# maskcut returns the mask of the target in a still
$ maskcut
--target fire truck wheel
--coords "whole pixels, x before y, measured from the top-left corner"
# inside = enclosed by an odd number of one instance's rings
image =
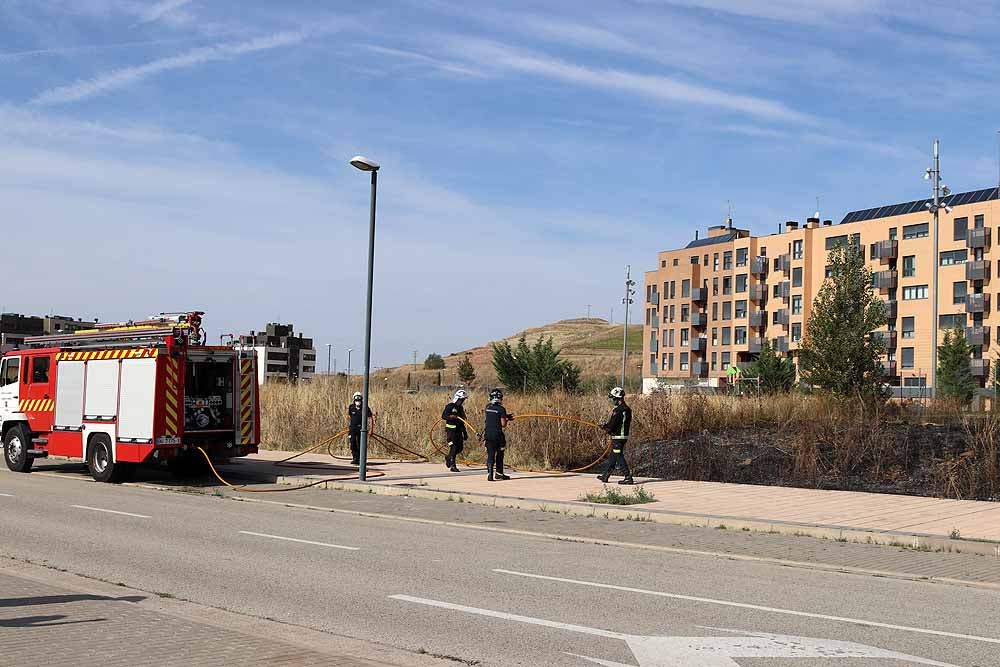
[[[4,452],[4,458],[8,468],[15,472],[29,472],[35,459],[27,454],[30,444],[30,439],[25,428],[21,426],[14,426],[5,433],[3,438]]]
[[[98,434],[91,439],[88,451],[87,464],[90,473],[95,480],[101,482],[121,482],[128,465],[116,464],[113,459],[111,442],[107,435]]]

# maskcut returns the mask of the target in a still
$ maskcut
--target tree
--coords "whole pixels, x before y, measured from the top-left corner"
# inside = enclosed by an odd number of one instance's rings
[[[492,344],[493,364],[500,382],[511,391],[550,391],[560,387],[567,391],[573,392],[578,390],[580,382],[580,371],[574,364],[559,357],[559,352],[554,349],[552,338],[539,337],[535,344],[529,347],[523,334],[513,348],[508,341]]]
[[[459,378],[465,383],[471,383],[476,377],[476,373],[474,367],[471,362],[470,355],[466,354],[458,366],[457,370]]]
[[[866,265],[863,251],[856,242],[836,246],[829,254],[828,261],[831,276],[825,280],[816,297],[799,353],[799,370],[806,384],[843,397],[858,397],[865,400],[886,398],[884,387],[884,370],[879,358],[886,352],[882,337],[873,335],[873,331],[886,324],[885,304],[872,292],[872,271]]]
[[[782,357],[777,354],[769,342],[765,341],[757,359],[753,361],[744,373],[746,377],[758,378],[761,394],[788,393],[795,384],[796,370],[792,359]]]
[[[971,373],[971,367],[970,360],[971,348],[967,343],[964,333],[961,329],[954,329],[945,332],[943,343],[938,348],[937,390],[939,395],[943,398],[955,401],[964,407],[970,404],[976,392],[978,386]]]
[[[445,363],[442,357],[436,353],[429,353],[424,362],[424,369],[429,370],[439,370],[445,368]]]

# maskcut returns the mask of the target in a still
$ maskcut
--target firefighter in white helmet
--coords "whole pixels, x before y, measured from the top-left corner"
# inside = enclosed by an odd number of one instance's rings
[[[349,426],[351,457],[352,455],[351,465],[358,465],[360,457],[360,438],[362,423],[362,411],[363,397],[361,392],[355,392],[352,398],[352,402],[348,408]],[[368,432],[371,433],[374,427],[374,416],[370,406],[367,411],[368,419]]]
[[[454,394],[451,401],[445,407],[441,417],[445,424],[446,439],[449,445],[449,450],[445,460],[446,467],[453,472],[459,472],[456,462],[457,456],[464,450],[464,442],[469,438],[465,422],[466,416],[463,405],[468,395],[464,389],[459,389]]]
[[[612,440],[612,453],[608,467],[605,472],[597,477],[603,482],[607,483],[611,474],[615,471],[617,466],[621,466],[624,477],[618,484],[625,485],[635,484],[625,457],[625,445],[629,435],[632,419],[632,410],[625,402],[625,391],[620,387],[615,387],[609,391],[609,397],[615,406],[608,420],[602,425],[602,429],[609,434]]]

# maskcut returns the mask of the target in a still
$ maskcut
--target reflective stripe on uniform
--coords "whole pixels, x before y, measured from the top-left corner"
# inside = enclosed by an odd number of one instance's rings
[[[628,436],[620,435],[622,436],[612,436],[612,440],[627,440],[628,438]]]
[[[452,424],[446,424],[446,428],[457,428],[458,425]]]
[[[622,450],[620,449],[613,449],[612,452],[616,454],[618,454],[622,452]]]

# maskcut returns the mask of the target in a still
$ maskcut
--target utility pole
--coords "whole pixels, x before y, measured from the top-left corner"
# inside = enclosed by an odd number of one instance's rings
[[[925,170],[924,178],[932,182],[933,195],[932,202],[928,202],[926,206],[933,215],[933,256],[932,293],[932,327],[930,380],[929,397],[933,399],[936,395],[936,379],[938,348],[938,294],[939,272],[939,212],[943,207],[947,213],[951,212],[951,207],[941,201],[941,197],[946,197],[952,193],[949,188],[940,182],[939,140],[935,138],[933,146],[933,166]]]
[[[418,350],[414,350],[413,353],[413,370],[417,370],[417,362]]]
[[[328,353],[327,374],[329,376],[331,372],[332,345],[333,344],[327,343],[327,349]]]
[[[591,317],[591,304],[586,304],[587,308],[587,319],[589,320]]]
[[[626,373],[627,343],[630,307],[633,302],[632,296],[636,293],[633,287],[636,283],[630,278],[630,265],[627,265],[625,288],[625,295],[622,301],[625,307],[625,316],[623,332],[622,366],[621,383],[621,387],[625,389]]]

